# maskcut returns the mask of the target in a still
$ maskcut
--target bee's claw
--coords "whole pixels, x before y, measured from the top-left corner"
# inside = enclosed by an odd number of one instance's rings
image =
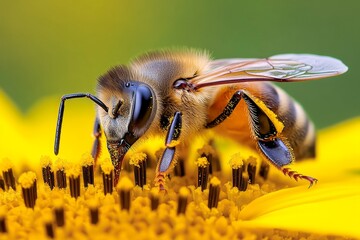
[[[309,176],[303,175],[294,171],[289,168],[282,168],[282,171],[283,173],[291,178],[296,179],[294,180],[298,181],[298,179],[302,179],[306,180],[310,182],[310,184],[308,188],[312,187],[312,186],[318,182],[319,181],[315,178]]]

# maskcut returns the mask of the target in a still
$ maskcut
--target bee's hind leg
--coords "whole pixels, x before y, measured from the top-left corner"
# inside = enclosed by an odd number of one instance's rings
[[[169,127],[165,141],[165,149],[158,163],[156,170],[155,181],[155,185],[159,187],[159,190],[165,190],[165,177],[172,169],[176,151],[176,145],[178,145],[178,140],[180,136],[182,125],[182,112],[176,112],[172,120],[170,127]]]
[[[92,149],[91,154],[94,160],[95,163],[95,165],[100,154],[101,149],[100,140],[101,135],[102,135],[100,123],[98,117],[95,118],[95,119],[93,131],[93,135],[95,138]]]

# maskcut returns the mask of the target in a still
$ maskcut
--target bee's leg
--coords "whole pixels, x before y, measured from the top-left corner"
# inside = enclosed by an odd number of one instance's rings
[[[243,98],[248,106],[251,120],[252,129],[257,140],[257,144],[260,150],[266,158],[278,168],[282,170],[284,174],[289,176],[293,178],[297,181],[298,179],[302,179],[306,180],[310,182],[310,187],[318,181],[315,178],[301,174],[284,167],[289,164],[294,160],[294,154],[292,150],[290,145],[286,141],[286,139],[282,139],[277,130],[274,123],[268,116],[264,111],[265,110],[268,112],[272,110],[268,109],[263,109],[256,104],[254,100],[244,93],[243,94]]]
[[[309,184],[309,188],[314,184],[316,184],[318,180],[317,179],[310,176],[307,176],[299,173],[295,171],[290,169],[291,168],[281,168],[281,169],[284,174],[284,175],[288,175],[291,178],[296,179],[294,180],[298,181],[298,179],[303,179],[309,181],[310,185]]]
[[[212,128],[218,125],[223,122],[226,118],[230,116],[240,101],[242,97],[243,93],[241,90],[234,93],[234,94],[225,107],[222,113],[212,121],[206,124],[205,128]]]
[[[95,164],[96,164],[98,158],[101,150],[101,146],[100,139],[102,133],[101,132],[101,128],[100,123],[98,117],[95,118],[95,119],[93,131],[93,135],[95,138],[95,140],[94,140],[91,154],[94,160]]]
[[[165,190],[165,178],[168,173],[172,170],[173,162],[175,158],[176,146],[178,144],[177,140],[179,139],[181,133],[182,123],[182,113],[180,112],[176,112],[173,118],[170,126],[168,129],[167,135],[165,141],[165,145],[166,147],[158,163],[156,170],[155,181],[155,185],[157,185],[158,186],[160,190]]]
[[[225,107],[222,113],[211,122],[207,123],[206,128],[211,128],[216,126],[223,122],[228,117],[229,117],[240,101],[242,97],[246,103],[249,110],[251,121],[251,127],[253,132],[256,137],[258,146],[265,157],[278,168],[282,170],[287,175],[295,179],[295,180],[302,179],[308,180],[310,182],[310,186],[318,181],[317,179],[300,174],[287,168],[282,168],[286,165],[290,164],[294,159],[292,151],[283,140],[278,137],[278,133],[274,124],[271,120],[259,106],[247,95],[245,91],[240,90],[234,93],[234,94]],[[272,111],[269,108],[268,111]]]

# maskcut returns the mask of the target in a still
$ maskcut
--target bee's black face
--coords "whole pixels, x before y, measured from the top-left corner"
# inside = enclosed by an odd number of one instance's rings
[[[107,140],[107,144],[111,159],[115,169],[115,182],[118,179],[120,172],[123,159],[129,148],[148,130],[154,119],[157,107],[155,94],[151,87],[144,83],[136,81],[127,81],[120,84],[123,84],[123,88],[115,94],[108,97],[110,105],[108,113],[103,112],[99,113],[101,123],[102,123]]]

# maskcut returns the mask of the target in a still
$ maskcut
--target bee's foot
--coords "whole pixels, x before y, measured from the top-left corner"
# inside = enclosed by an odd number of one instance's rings
[[[291,178],[296,179],[294,180],[298,181],[298,179],[302,179],[306,180],[310,182],[310,184],[308,188],[312,187],[313,185],[317,183],[318,180],[315,178],[301,174],[295,171],[290,169],[291,168],[282,168],[282,171],[283,173]]]

